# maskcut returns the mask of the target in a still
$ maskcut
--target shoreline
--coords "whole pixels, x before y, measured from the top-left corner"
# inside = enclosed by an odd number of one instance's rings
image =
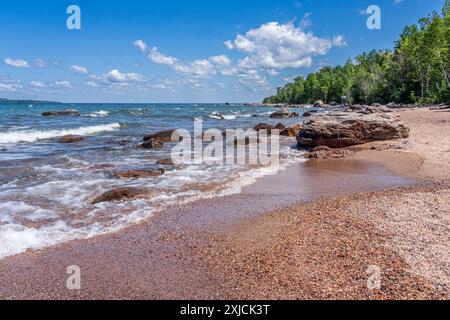
[[[449,155],[450,146],[436,138],[436,134],[443,134],[442,129],[448,130],[449,113],[442,113],[444,120],[427,110],[410,110],[399,113],[412,126],[410,142],[392,142],[375,143],[353,148],[359,151],[347,158],[335,160],[313,160],[295,165],[273,176],[266,176],[237,195],[205,200],[160,212],[150,219],[117,232],[83,240],[76,240],[40,250],[30,251],[0,260],[0,298],[15,299],[121,299],[130,298],[153,299],[206,299],[247,298],[251,299],[360,298],[448,298],[448,283],[441,279],[447,265],[433,261],[426,252],[438,252],[438,256],[448,256],[448,210],[449,205],[445,200],[449,190],[449,168],[442,165]],[[430,210],[433,219],[421,226],[426,229],[432,226],[441,228],[438,239],[431,233],[421,234],[442,250],[428,251],[429,247],[417,245],[419,254],[425,255],[417,262],[411,260],[412,254],[405,253],[405,245],[397,238],[408,219],[404,214],[405,208],[391,209],[406,199],[410,201],[405,209],[416,214],[414,218],[420,223],[420,212],[433,201],[441,201],[443,211]],[[365,270],[371,262],[381,264],[386,274],[386,287],[376,293],[367,291]],[[82,290],[74,292],[66,289],[67,266],[79,264],[82,274]],[[408,271],[411,265],[426,274],[429,265],[440,267],[424,276]],[[393,215],[397,224],[385,223],[389,213]],[[417,231],[413,226],[407,225],[406,230]],[[376,215],[383,210],[382,218]]]

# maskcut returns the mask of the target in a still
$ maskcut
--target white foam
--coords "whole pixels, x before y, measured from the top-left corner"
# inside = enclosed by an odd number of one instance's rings
[[[96,111],[91,113],[91,114],[88,115],[88,117],[105,117],[109,116],[110,113],[108,111],[100,110],[101,111]]]
[[[102,132],[108,131],[112,131],[120,128],[120,123],[113,123],[109,124],[83,127],[72,129],[48,130],[49,131],[39,130],[29,130],[11,131],[0,134],[0,144],[9,144],[23,142],[34,142],[40,140],[47,139],[69,135],[87,135]]]
[[[279,165],[247,169],[243,166],[217,166],[189,165],[180,170],[168,171],[162,179],[123,182],[90,175],[84,176],[82,171],[68,180],[61,180],[51,181],[27,188],[23,192],[23,199],[48,199],[57,206],[49,209],[27,203],[29,201],[7,201],[0,205],[0,212],[3,218],[0,222],[0,258],[20,253],[28,249],[39,249],[69,240],[89,238],[98,235],[117,231],[125,227],[139,222],[152,216],[155,212],[160,211],[171,205],[189,203],[202,199],[218,197],[240,193],[244,187],[252,184],[265,175],[271,175],[283,170],[295,162],[306,161],[296,152],[283,149],[282,153],[288,158],[282,158]],[[102,203],[91,206],[87,203],[92,197],[110,189],[124,185],[137,186],[144,186],[152,190],[157,190],[155,197],[151,199],[139,199],[122,202]],[[20,224],[16,217],[24,218],[30,221],[39,221],[49,217],[52,221],[45,225],[35,228]],[[222,181],[220,189],[207,191],[189,186],[211,182],[215,183]],[[4,197],[8,198],[10,194],[2,191],[0,199]],[[60,216],[61,212],[74,213],[67,216]],[[77,212],[85,212],[79,218]]]

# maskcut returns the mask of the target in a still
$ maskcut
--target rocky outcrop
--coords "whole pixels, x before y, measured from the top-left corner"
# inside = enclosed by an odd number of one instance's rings
[[[122,179],[137,179],[155,177],[160,176],[165,173],[165,170],[161,168],[153,170],[132,170],[120,172],[116,173],[115,177]]]
[[[349,150],[339,149],[333,149],[329,147],[325,146],[320,146],[314,148],[305,154],[305,158],[310,159],[319,159],[338,158],[342,158],[350,155],[354,153],[353,152]]]
[[[397,114],[389,113],[372,113],[368,114],[353,112],[330,112],[316,115],[308,119],[301,128],[297,136],[298,145],[305,147],[327,146],[334,148],[338,148],[367,143],[367,142],[397,139],[405,138],[409,137],[409,128],[402,122]]]
[[[270,115],[270,118],[277,118],[275,119],[282,118],[288,118],[297,117],[300,115],[296,112],[290,112],[287,110],[280,110],[275,112]]]
[[[152,138],[147,140],[142,144],[140,146],[141,148],[148,149],[158,149],[163,148],[164,144],[164,143],[159,140]]]
[[[158,140],[162,142],[172,142],[181,141],[182,137],[174,132],[176,131],[174,130],[163,130],[165,131],[160,131],[153,134],[151,134],[144,136],[143,140],[146,141],[153,139]],[[173,140],[172,138],[173,135]]]
[[[78,110],[72,109],[66,109],[66,110],[48,111],[42,113],[41,115],[44,116],[80,116],[80,114]]]
[[[99,196],[95,197],[91,202],[93,204],[101,203],[104,202],[119,201],[127,199],[143,198],[152,196],[152,192],[147,189],[143,188],[135,187],[123,187],[108,191]]]
[[[85,140],[85,137],[78,135],[66,135],[59,138],[58,143],[64,143],[62,144],[73,143],[77,143],[82,141]]]

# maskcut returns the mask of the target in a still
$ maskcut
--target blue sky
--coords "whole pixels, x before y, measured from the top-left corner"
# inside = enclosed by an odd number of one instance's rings
[[[391,48],[405,25],[414,23],[432,11],[441,9],[445,0],[277,0],[221,0],[110,1],[90,0],[42,0],[38,1],[6,0],[0,2],[0,97],[17,98],[48,99],[69,102],[250,102],[260,100],[297,75],[305,75],[323,66],[340,64],[362,52],[373,49]],[[366,26],[367,15],[364,11],[373,3],[381,8],[382,30],[369,30]],[[72,3],[81,8],[81,30],[68,30],[66,26],[67,8]]]

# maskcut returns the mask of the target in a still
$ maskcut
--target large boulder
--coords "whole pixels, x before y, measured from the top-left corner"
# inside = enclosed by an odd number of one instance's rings
[[[67,109],[65,110],[47,111],[42,113],[41,115],[44,116],[80,116],[80,114],[78,110],[72,109]]]
[[[366,114],[354,112],[331,112],[316,115],[310,118],[304,123],[297,136],[298,145],[307,147],[326,146],[336,148],[362,144],[372,141],[379,141],[405,138],[409,137],[409,129],[405,123],[401,121],[397,114],[389,113],[376,113]]]
[[[123,187],[121,188],[117,188],[106,192],[101,195],[94,198],[91,203],[95,204],[104,202],[119,201],[127,199],[143,198],[151,196],[152,193],[147,189],[138,187]]]

